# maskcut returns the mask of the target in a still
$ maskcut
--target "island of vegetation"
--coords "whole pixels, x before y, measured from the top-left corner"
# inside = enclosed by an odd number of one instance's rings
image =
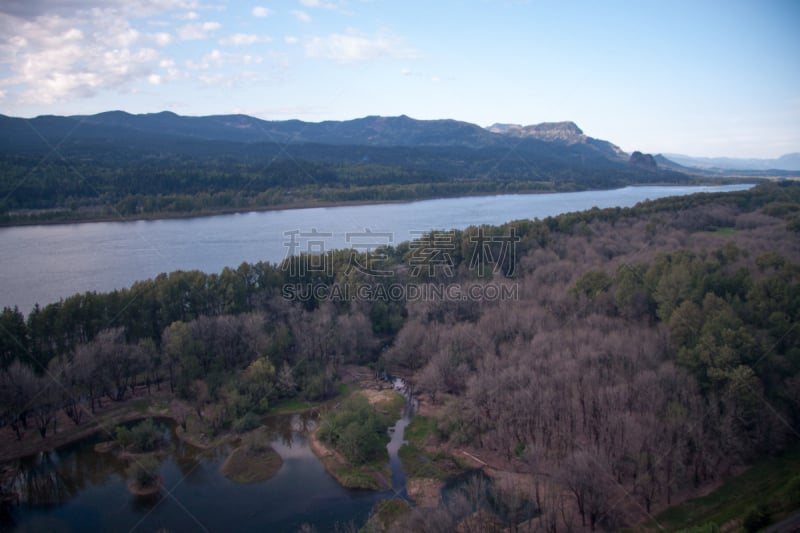
[[[259,430],[255,430],[243,436],[240,443],[230,454],[221,467],[221,472],[230,479],[239,483],[253,483],[262,481],[272,478],[278,471],[283,463],[281,457],[269,444],[269,437]]]
[[[330,271],[309,273],[285,264],[247,264],[215,274],[176,271],[106,294],[82,293],[24,314],[7,307],[0,315],[0,454],[5,462],[60,445],[105,427],[109,435],[126,420],[165,416],[177,421],[178,433],[207,447],[256,429],[262,416],[331,401],[315,437],[340,458],[348,476],[376,479],[374,475],[353,474],[362,464],[385,468],[385,429],[397,412],[370,403],[368,394],[342,388],[342,378],[354,372],[397,374],[413,384],[420,406],[400,453],[411,494],[426,512],[386,503],[384,524],[406,531],[473,529],[680,529],[692,527],[757,530],[800,509],[798,442],[800,411],[800,184],[772,183],[741,192],[668,198],[626,209],[596,209],[549,218],[447,232],[382,250],[388,276],[374,277],[351,266],[365,259],[353,251],[328,252]],[[375,288],[369,294],[390,294],[389,283],[412,284],[420,288],[448,284],[473,298],[453,298],[433,290],[429,299],[286,299],[282,287],[297,283]],[[447,268],[416,268],[431,258],[447,256]],[[460,486],[443,498],[458,472]],[[475,258],[493,259],[483,271]],[[735,490],[753,482],[758,490]]]
[[[399,393],[388,390],[378,392],[369,389],[356,392],[323,414],[318,427],[310,436],[310,446],[328,470],[343,487],[379,490],[391,488],[391,475],[389,469],[389,458],[386,447],[389,440],[388,429],[400,415],[405,399]]]

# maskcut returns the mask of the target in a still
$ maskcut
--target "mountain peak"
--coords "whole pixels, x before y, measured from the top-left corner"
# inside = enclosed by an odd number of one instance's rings
[[[581,129],[573,121],[564,121],[560,122],[547,122],[524,126],[513,124],[495,123],[486,130],[496,133],[521,137],[527,137],[547,141],[557,141],[571,143],[585,142],[586,137]]]

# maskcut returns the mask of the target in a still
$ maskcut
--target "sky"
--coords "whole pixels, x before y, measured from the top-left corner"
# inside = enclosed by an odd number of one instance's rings
[[[256,0],[249,2],[206,0],[0,0],[0,113],[15,116],[90,114],[117,109],[139,114],[167,110],[186,115],[243,113],[270,120],[343,120],[372,115],[406,115],[419,119],[451,118],[487,126],[496,122],[523,124],[572,120],[588,135],[613,142],[625,150],[692,155],[769,158],[800,151],[800,0],[547,1],[501,0]]]

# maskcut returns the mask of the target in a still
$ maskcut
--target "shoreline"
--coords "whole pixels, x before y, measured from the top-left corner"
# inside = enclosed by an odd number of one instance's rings
[[[626,187],[582,189],[565,191],[551,190],[523,190],[512,192],[503,191],[462,193],[447,195],[420,196],[415,198],[387,200],[354,200],[328,201],[310,200],[262,206],[235,207],[205,210],[196,212],[167,212],[131,215],[102,215],[95,217],[82,217],[66,219],[44,220],[16,220],[0,222],[0,229],[19,227],[68,225],[96,223],[126,223],[142,221],[176,220],[253,213],[290,210],[375,205],[406,204],[423,201],[465,198],[501,196],[562,194],[586,192],[619,190],[629,187],[694,187],[723,186],[747,183],[748,178],[744,177],[724,178],[722,181],[732,181],[736,183],[723,183],[710,177],[707,183],[700,181],[688,184],[680,184],[665,182],[626,185]]]
[[[75,425],[62,411],[58,411],[58,429],[56,433],[48,432],[48,436],[43,440],[32,424],[25,430],[21,441],[16,439],[12,429],[8,426],[0,428],[0,465],[16,461],[42,453],[47,453],[101,433],[111,441],[115,440],[114,429],[119,425],[151,418],[169,419],[175,426],[174,431],[177,438],[187,445],[203,450],[214,448],[237,436],[230,431],[211,438],[185,431],[181,425],[180,418],[173,410],[172,404],[176,398],[163,383],[162,390],[153,390],[149,394],[145,385],[139,385],[135,394],[121,402],[104,399],[103,407],[92,414],[87,406],[83,406],[85,410],[84,419],[80,425]],[[302,408],[268,413],[264,417],[284,416],[313,411],[340,399],[338,395],[332,399]]]

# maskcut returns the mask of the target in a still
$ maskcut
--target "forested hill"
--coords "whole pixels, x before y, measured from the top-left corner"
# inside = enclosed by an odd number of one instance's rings
[[[456,120],[421,121],[405,117],[372,117],[340,122],[265,121],[242,115],[183,117],[168,112],[137,116],[117,111],[90,116],[19,118],[0,116],[0,211],[6,223],[53,219],[61,220],[193,213],[292,205],[297,203],[400,200],[482,193],[604,189],[642,183],[686,183],[694,179],[673,170],[638,165],[612,143],[588,137],[573,123],[543,124],[499,132]]]
[[[245,115],[183,116],[168,112],[135,115],[120,111],[111,111],[88,116],[43,116],[27,119],[0,116],[3,133],[2,146],[20,146],[41,144],[43,137],[55,145],[66,137],[77,140],[105,138],[117,142],[138,142],[145,138],[222,141],[241,143],[318,144],[370,146],[463,146],[475,148],[507,145],[510,138],[521,138],[549,141],[553,144],[577,144],[610,158],[625,158],[625,154],[615,145],[586,136],[573,122],[548,123],[500,131],[495,127],[486,129],[474,124],[455,120],[418,120],[405,116],[393,117],[371,116],[345,121],[306,122],[298,120],[268,121]]]

